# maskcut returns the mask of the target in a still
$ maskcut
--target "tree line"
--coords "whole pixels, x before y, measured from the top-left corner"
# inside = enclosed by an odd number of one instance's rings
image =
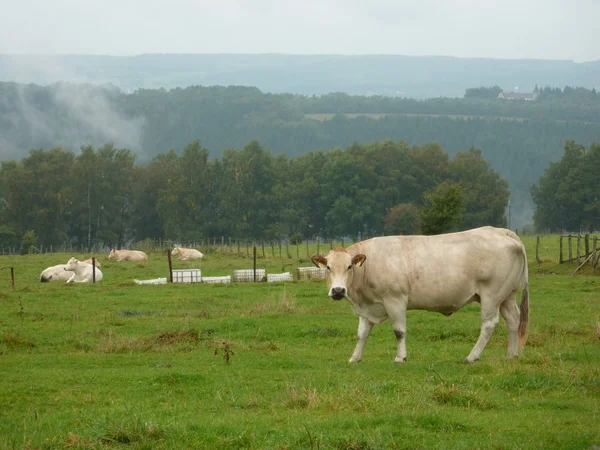
[[[590,232],[600,230],[600,143],[595,143],[586,151],[585,147],[573,141],[568,141],[564,147],[564,153],[561,160],[550,164],[537,184],[533,185],[531,189],[532,196],[537,206],[534,216],[535,224],[539,230],[558,231],[586,231]]]
[[[338,237],[347,236],[355,238],[391,233],[437,232],[440,226],[445,230],[464,229],[486,224],[506,226],[505,210],[508,199],[508,186],[475,148],[460,152],[452,159],[438,144],[412,146],[402,141],[382,141],[364,145],[356,143],[345,149],[336,148],[312,152],[295,158],[280,154],[274,155],[257,141],[248,142],[241,150],[226,149],[221,158],[210,159],[208,150],[196,140],[188,144],[179,155],[174,150],[158,155],[146,164],[136,165],[134,152],[107,144],[100,147],[83,146],[78,155],[58,147],[48,150],[33,150],[21,161],[2,161],[0,168],[0,247],[18,247],[24,238],[44,246],[70,244],[89,248],[97,244],[118,247],[147,238],[195,241],[218,236],[264,240],[287,238]],[[413,214],[413,223],[408,225],[397,218],[397,208],[409,208]]]

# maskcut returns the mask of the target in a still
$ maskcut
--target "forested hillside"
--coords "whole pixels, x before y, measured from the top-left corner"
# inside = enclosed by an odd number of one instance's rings
[[[49,84],[61,81],[74,82],[111,83],[126,91],[134,91],[140,88],[151,89],[185,87],[192,85],[232,85],[255,86],[264,92],[321,95],[333,92],[344,92],[354,95],[381,95],[417,98],[448,97],[461,97],[467,88],[496,85],[508,90],[518,87],[524,92],[532,90],[536,84],[547,86],[572,86],[597,87],[600,79],[600,61],[578,63],[565,60],[516,60],[481,58],[463,58],[440,56],[358,55],[213,54],[146,54],[131,56],[72,55],[0,55],[0,81],[13,81],[21,83]]]
[[[416,145],[438,142],[451,157],[472,147],[480,149],[484,158],[508,182],[511,198],[513,227],[519,227],[530,221],[533,213],[529,192],[550,162],[560,159],[565,141],[573,140],[586,147],[600,140],[600,97],[595,90],[567,87],[563,89],[541,87],[534,102],[471,97],[463,99],[442,98],[422,100],[377,96],[352,96],[336,93],[320,96],[306,96],[287,94],[264,94],[258,88],[236,87],[190,87],[183,89],[139,90],[129,95],[113,86],[100,86],[63,83],[47,86],[0,83],[0,155],[2,160],[24,158],[32,148],[50,149],[59,146],[77,152],[81,145],[103,146],[107,142],[134,152],[138,164],[147,163],[155,156],[174,148],[178,152],[197,138],[212,158],[220,157],[227,148],[240,149],[255,138],[274,155],[283,153],[293,158],[313,151],[338,147],[345,148],[356,142],[365,144],[390,139]]]
[[[239,239],[274,239],[380,235],[384,232],[419,232],[419,227],[406,227],[387,215],[395,207],[425,210],[436,214],[436,199],[451,193],[458,207],[443,225],[447,229],[465,229],[485,224],[505,225],[505,210],[508,199],[507,185],[475,149],[459,153],[451,160],[439,145],[411,146],[404,142],[389,141],[366,145],[354,144],[349,149],[312,152],[292,159],[282,154],[274,156],[256,141],[249,142],[242,150],[226,150],[221,158],[209,159],[209,152],[194,140],[179,155],[172,151],[158,155],[147,165],[134,166],[134,155],[128,150],[105,145],[97,149],[86,145],[77,156],[60,148],[34,151],[20,162],[4,161],[0,167],[0,247],[56,246],[66,243],[89,248],[94,245],[120,246],[127,242],[150,238],[172,239],[185,242],[224,236]],[[441,223],[433,216],[434,227]]]

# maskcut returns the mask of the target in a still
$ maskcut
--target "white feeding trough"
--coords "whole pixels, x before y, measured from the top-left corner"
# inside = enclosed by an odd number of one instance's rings
[[[322,268],[315,267],[309,266],[311,267],[299,267],[297,270],[297,280],[323,279],[323,281],[326,277],[326,269]]]
[[[277,274],[267,274],[267,282],[274,282],[289,281],[293,281],[293,277],[291,273],[287,272],[283,273]]]
[[[183,269],[181,270],[172,270],[173,283],[198,283],[202,282],[201,272],[200,269]]]
[[[165,284],[167,283],[167,279],[166,277],[164,278],[160,278],[144,280],[140,280],[134,279],[134,283],[139,285],[146,284]]]
[[[231,276],[227,275],[229,276],[218,276],[202,277],[202,283],[216,284],[227,283],[231,283]]]
[[[266,280],[266,269],[256,269],[256,279],[255,277],[253,269],[237,269],[233,271],[232,282],[236,283],[241,282],[255,282],[253,281],[260,282]]]

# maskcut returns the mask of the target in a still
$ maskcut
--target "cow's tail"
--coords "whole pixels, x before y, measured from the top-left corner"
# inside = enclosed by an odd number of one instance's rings
[[[524,246],[523,247],[524,266],[523,273],[523,286],[521,295],[520,310],[520,319],[518,331],[519,339],[519,348],[522,349],[525,345],[528,337],[529,317],[529,304],[528,281],[528,268],[527,259]]]

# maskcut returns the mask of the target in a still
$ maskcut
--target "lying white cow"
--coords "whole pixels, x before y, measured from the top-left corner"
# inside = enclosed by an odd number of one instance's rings
[[[49,267],[42,271],[39,278],[41,282],[67,281],[72,275],[70,272],[64,270],[67,264],[61,264]],[[96,258],[95,264],[97,268],[101,267],[100,263]],[[92,264],[92,258],[87,259],[89,260],[84,261],[85,263]]]
[[[195,249],[179,247],[175,246],[171,252],[171,256],[176,257],[180,260],[188,260],[201,259],[205,255],[199,251]]]
[[[95,266],[99,268],[101,267],[101,263],[100,262],[96,257],[95,262]],[[85,262],[91,265],[93,264],[92,258],[90,258],[85,261]]]
[[[400,363],[406,360],[406,312],[411,309],[439,312],[448,316],[471,302],[480,302],[482,323],[479,339],[465,361],[471,363],[478,359],[492,335],[502,315],[508,326],[508,356],[512,357],[518,354],[519,346],[524,346],[527,338],[529,317],[528,308],[528,270],[525,249],[517,235],[508,229],[483,227],[474,230],[433,236],[400,236],[378,237],[357,243],[347,248],[334,248],[326,256],[316,255],[311,258],[316,267],[326,268],[328,293],[333,300],[348,299],[359,317],[358,342],[349,362],[359,362],[362,358],[362,352],[373,325],[390,318],[397,341],[397,353],[394,362]],[[516,302],[517,290],[522,287],[520,312]]]
[[[67,282],[67,283],[74,282],[93,282],[93,275],[95,272],[95,281],[98,282],[103,279],[103,275],[101,271],[96,267],[93,273],[93,266],[84,261],[78,261],[76,258],[72,257],[65,266],[64,270],[71,275]]]
[[[112,249],[108,255],[108,259],[113,259],[117,261],[140,261],[147,260],[148,256],[145,252],[141,251],[131,250],[118,250]]]
[[[72,275],[70,272],[65,271],[66,264],[60,264],[53,266],[49,267],[42,271],[39,278],[41,282],[67,281]]]

